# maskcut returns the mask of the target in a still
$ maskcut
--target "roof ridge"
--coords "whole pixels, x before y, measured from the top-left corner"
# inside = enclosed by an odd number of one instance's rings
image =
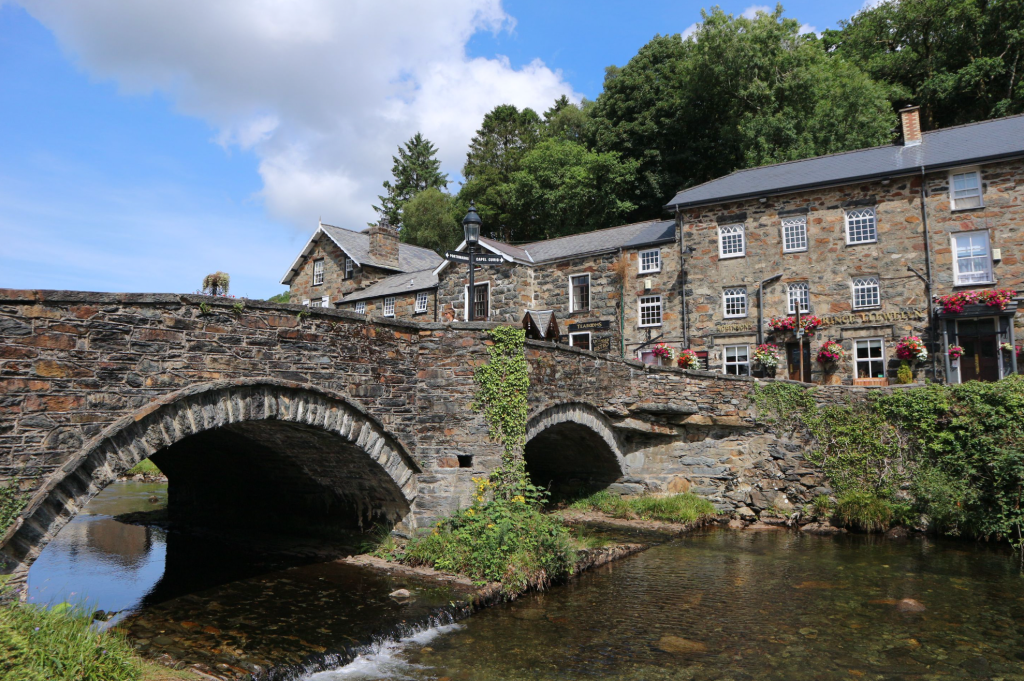
[[[654,218],[630,223],[572,234],[555,237],[548,239],[525,243],[519,246],[508,244],[513,247],[523,250],[527,250],[527,247],[559,240],[569,238],[581,236],[639,225],[656,222],[669,222],[672,220],[667,218],[663,219]]]

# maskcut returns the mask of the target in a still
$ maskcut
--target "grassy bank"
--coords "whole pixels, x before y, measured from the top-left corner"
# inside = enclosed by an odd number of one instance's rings
[[[601,491],[572,503],[571,508],[584,511],[593,510],[601,512],[612,517],[626,519],[653,520],[678,523],[689,523],[714,516],[716,512],[712,504],[705,499],[692,494],[681,494],[663,497],[653,496],[622,497],[605,491]]]
[[[152,477],[162,476],[163,472],[149,459],[144,459],[127,471],[125,475],[130,476],[141,474]]]

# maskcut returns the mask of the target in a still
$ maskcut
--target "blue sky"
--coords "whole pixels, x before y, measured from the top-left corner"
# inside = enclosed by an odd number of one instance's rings
[[[606,65],[623,65],[655,33],[681,33],[700,19],[701,4],[685,2],[499,2],[495,0],[453,0],[446,13],[426,15],[417,2],[400,11],[374,3],[352,5],[315,0],[252,12],[246,0],[218,2],[216,15],[200,0],[184,0],[153,11],[135,4],[90,0],[54,5],[0,3],[0,235],[0,287],[192,292],[206,273],[221,269],[232,274],[232,293],[261,299],[284,289],[277,283],[319,220],[359,230],[374,215],[370,206],[388,174],[394,147],[420,129],[440,147],[445,171],[457,176],[467,143],[483,112],[504,101],[544,110],[558,94],[594,98],[599,94]],[[860,2],[787,4],[787,14],[820,31],[859,10]],[[750,3],[723,3],[724,10],[738,14],[750,9]]]

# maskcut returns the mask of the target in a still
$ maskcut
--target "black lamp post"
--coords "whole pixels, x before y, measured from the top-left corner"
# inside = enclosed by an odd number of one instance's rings
[[[462,222],[464,229],[464,235],[469,255],[469,275],[467,301],[467,320],[471,322],[475,320],[475,288],[474,276],[475,264],[474,259],[475,247],[479,241],[480,227],[482,222],[475,208],[475,203],[471,202],[469,209]]]

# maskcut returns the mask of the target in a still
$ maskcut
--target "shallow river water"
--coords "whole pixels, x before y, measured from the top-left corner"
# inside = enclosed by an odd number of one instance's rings
[[[136,613],[126,624],[149,652],[169,650],[186,658],[243,669],[255,663],[294,663],[309,652],[356,646],[362,652],[354,661],[327,671],[299,675],[311,681],[350,679],[474,680],[553,679],[705,680],[750,679],[996,679],[1024,681],[1024,578],[1013,553],[976,544],[920,538],[892,542],[866,537],[814,537],[786,531],[765,532],[714,530],[673,541],[584,575],[572,583],[481,612],[452,625],[420,626],[414,635],[378,637],[378,643],[360,647],[387,623],[416,624],[450,596],[445,592],[331,563],[278,569],[225,582],[161,600],[137,594]],[[31,570],[30,583],[34,599],[57,587],[103,600],[119,589],[101,585],[96,569],[82,571],[88,582],[82,587],[73,575],[57,574],[97,549],[81,531],[86,540],[71,557],[70,542],[54,541]],[[154,574],[160,559],[160,535],[154,534],[144,559],[117,557],[106,575],[115,583],[129,584],[124,575]],[[398,603],[386,595],[399,585],[412,589],[416,598],[410,603]],[[924,612],[901,612],[896,604],[906,597],[921,602]]]

